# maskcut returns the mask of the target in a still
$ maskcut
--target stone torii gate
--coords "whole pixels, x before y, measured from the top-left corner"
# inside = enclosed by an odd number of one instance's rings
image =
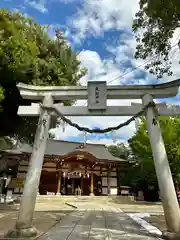
[[[21,96],[25,99],[29,99],[35,102],[43,103],[45,108],[40,106],[40,104],[34,103],[30,106],[20,106],[18,112],[19,116],[39,116],[39,120],[34,142],[32,153],[30,160],[29,167],[25,182],[24,189],[17,220],[15,228],[6,235],[12,237],[30,237],[37,236],[38,232],[32,225],[33,216],[40,178],[44,157],[51,117],[54,113],[52,109],[56,109],[65,116],[132,116],[136,114],[155,99],[172,97],[177,95],[180,83],[180,79],[171,82],[157,85],[142,85],[120,86],[106,86],[106,82],[88,82],[88,86],[66,86],[62,87],[40,86],[35,86],[20,84],[18,86]],[[165,104],[156,104],[156,108],[150,104],[145,113],[155,166],[160,192],[162,200],[168,231],[176,233],[180,231],[180,212],[173,181],[162,136],[161,131],[157,117],[157,110],[159,115],[166,116],[171,116],[180,115],[180,106],[169,107]],[[134,103],[130,106],[107,106],[107,99],[142,99],[142,104],[136,104]],[[88,99],[88,107],[77,106],[67,107],[60,104],[53,104],[54,101],[75,100],[80,100]]]

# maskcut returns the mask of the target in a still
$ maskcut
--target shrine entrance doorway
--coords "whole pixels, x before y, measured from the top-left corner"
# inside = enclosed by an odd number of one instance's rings
[[[73,176],[64,179],[64,183],[63,187],[65,187],[65,191],[64,194],[67,195],[77,195],[77,188],[79,187],[81,190],[81,195],[88,196],[90,195],[91,191],[91,178],[90,173],[87,177],[81,176],[71,175]],[[95,196],[99,196],[102,195],[102,181],[101,176],[99,176],[93,173],[93,191]]]
[[[64,179],[65,195],[89,195],[90,193],[90,184],[91,184],[89,176],[84,177],[81,173],[77,172],[73,172],[73,173],[67,175],[69,176]],[[78,187],[80,190],[80,192],[77,192]]]

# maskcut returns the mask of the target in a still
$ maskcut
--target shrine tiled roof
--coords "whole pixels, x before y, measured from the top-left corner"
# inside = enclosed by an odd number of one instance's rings
[[[86,152],[91,154],[95,157],[100,160],[104,160],[116,162],[129,162],[126,160],[115,157],[109,152],[107,147],[105,145],[101,144],[93,144],[87,143],[84,145],[83,143],[77,142],[66,141],[58,140],[48,140],[47,142],[47,146],[45,151],[45,155],[60,156],[64,156],[70,153],[81,151],[82,152]],[[6,151],[6,152],[14,154],[26,153],[30,154],[32,151],[32,146],[31,146],[27,144],[23,144],[22,146],[17,149],[11,150]]]

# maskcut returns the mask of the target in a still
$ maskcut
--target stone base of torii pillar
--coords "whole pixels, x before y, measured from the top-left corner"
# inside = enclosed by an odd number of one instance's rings
[[[15,228],[11,230],[7,233],[5,234],[4,238],[8,238],[8,239],[12,238],[25,239],[27,238],[32,239],[36,239],[43,233],[39,231],[34,227],[29,227],[31,228],[23,228],[25,229],[19,228],[20,229],[16,228]]]
[[[174,233],[166,231],[165,230],[162,234],[162,238],[168,240],[180,240],[180,233]]]

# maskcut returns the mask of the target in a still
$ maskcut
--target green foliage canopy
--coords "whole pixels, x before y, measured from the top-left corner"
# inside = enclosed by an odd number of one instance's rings
[[[171,68],[172,60],[171,62],[173,56],[170,54],[171,48],[172,39],[174,35],[176,29],[178,29],[180,25],[180,1],[176,0],[168,0],[170,1],[162,0],[140,0],[139,3],[140,9],[138,13],[136,13],[136,18],[133,25],[133,31],[135,34],[137,42],[137,46],[135,56],[136,58],[147,59],[151,59],[146,65],[146,69],[148,69],[152,74],[156,74],[158,78],[162,78],[164,74],[173,75]],[[175,42],[180,46],[179,35]]]
[[[135,134],[129,141],[129,143],[133,153],[138,161],[138,167],[137,165],[138,171],[139,181],[145,183],[149,186],[157,186],[157,181],[151,148],[149,137],[148,135],[145,121],[142,121],[137,132]],[[161,127],[167,154],[171,169],[174,181],[176,184],[180,184],[180,117],[160,117],[160,125]]]
[[[127,164],[127,166],[123,168],[117,169],[119,186],[135,186],[136,184],[136,178],[134,178],[134,172],[138,170],[133,168],[132,169],[132,165]],[[116,145],[110,145],[108,148],[109,152],[114,156],[128,161],[129,162],[135,162],[135,157],[132,153],[132,151],[130,147],[126,144],[122,143],[120,143]]]
[[[129,148],[123,143],[120,143],[116,145],[110,145],[108,148],[109,151],[113,156],[127,160],[130,158],[131,152]]]
[[[151,147],[149,137],[147,130],[145,119],[141,117],[141,122],[138,129],[134,135],[129,140],[129,146],[122,144],[113,145],[109,146],[109,150],[111,153],[113,155],[120,158],[127,159],[134,163],[127,168],[122,173],[122,168],[119,172],[119,179],[121,185],[126,185],[134,187],[138,189],[147,189],[151,190],[154,189],[158,189],[158,185],[155,170]],[[162,117],[159,119],[166,150],[172,173],[175,184],[180,184],[180,117]]]
[[[36,127],[37,119],[33,119],[21,118],[17,116],[17,109],[20,104],[25,105],[30,104],[30,101],[26,101],[22,99],[15,85],[20,82],[27,84],[49,86],[60,85],[64,86],[75,85],[79,84],[79,79],[87,73],[86,69],[80,67],[80,62],[76,54],[67,43],[62,33],[58,30],[56,30],[56,38],[53,38],[48,35],[48,26],[43,26],[35,22],[32,18],[26,17],[21,12],[12,12],[5,9],[0,9],[0,91],[1,106],[0,115],[0,136],[9,135],[15,135],[16,137],[29,139],[34,133]],[[65,102],[65,104],[71,104],[71,102]]]

